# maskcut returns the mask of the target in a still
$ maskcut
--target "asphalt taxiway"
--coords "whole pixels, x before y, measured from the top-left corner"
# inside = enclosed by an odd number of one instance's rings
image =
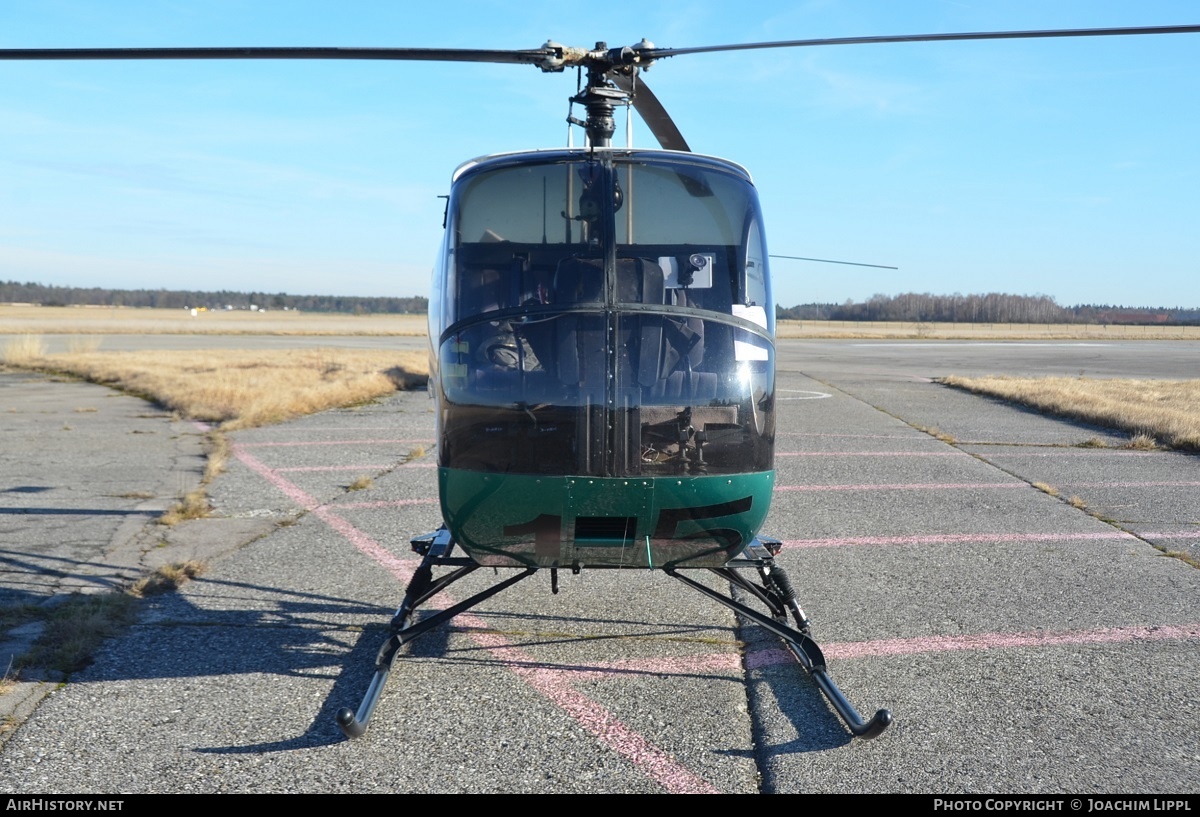
[[[231,467],[210,487],[217,518],[191,523],[196,536],[226,550],[197,582],[146,603],[140,622],[41,704],[0,749],[0,792],[418,791],[675,792],[1197,792],[1199,776],[1200,571],[1168,553],[1200,547],[1200,459],[1188,454],[1122,450],[1122,436],[940,387],[930,379],[948,373],[1085,373],[1090,376],[1195,377],[1200,370],[1200,344],[1149,342],[1110,344],[783,341],[779,347],[777,489],[765,531],[785,541],[782,556],[839,684],[864,713],[890,707],[897,723],[875,742],[852,741],[811,683],[771,636],[740,626],[733,616],[661,573],[585,571],[552,596],[542,576],[531,578],[414,644],[399,662],[365,738],[345,742],[332,719],[337,707],[356,705],[414,559],[407,537],[438,525],[431,403],[423,392],[235,434]],[[89,567],[131,530],[94,529],[97,545],[54,561],[55,581],[32,578],[51,564],[20,555],[55,538],[36,529],[110,508],[101,499],[119,493],[159,493],[190,468],[195,429],[158,417],[115,419],[125,436],[159,440],[158,453],[144,455],[142,488],[115,487],[97,477],[116,472],[126,447],[91,437],[76,451],[74,490],[57,506],[20,486],[53,488],[68,478],[37,464],[52,425],[102,417],[72,409],[99,403],[104,390],[64,398],[38,431],[35,416],[0,403],[0,423],[28,422],[26,449],[7,449],[0,510],[29,530],[5,541],[11,570],[0,578],[33,594],[95,581]],[[456,600],[491,577],[453,587]],[[27,379],[28,388],[82,388]],[[194,547],[180,540],[138,553]],[[359,475],[373,478],[366,490],[347,490]],[[144,419],[157,434],[132,434]],[[1111,447],[1077,447],[1095,436]],[[18,512],[36,505],[64,514]]]

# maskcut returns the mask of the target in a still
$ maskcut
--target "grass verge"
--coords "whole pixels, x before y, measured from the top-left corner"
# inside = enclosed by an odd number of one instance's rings
[[[65,676],[82,669],[90,663],[96,650],[102,642],[119,634],[135,620],[138,599],[173,591],[204,572],[206,566],[201,561],[187,561],[163,566],[140,579],[124,591],[72,595],[55,604],[27,605],[7,609],[0,619],[0,630],[40,621],[44,628],[31,650],[19,657],[6,671],[0,689],[1,695],[18,680],[22,669],[34,669],[55,672]]]
[[[44,630],[31,651],[18,660],[18,668],[37,668],[67,674],[80,670],[89,664],[97,646],[103,641],[116,635],[133,621],[136,600],[126,593],[111,593],[72,596],[38,616],[44,624]]]
[[[1023,404],[1045,412],[1123,431],[1132,435],[1126,447],[1145,450],[1155,448],[1159,444],[1182,450],[1200,451],[1200,380],[1175,381],[1102,379],[1057,377],[1027,378],[994,376],[973,378],[950,376],[937,381],[946,385]]]
[[[215,423],[225,431],[274,423],[329,409],[365,403],[401,389],[422,385],[427,377],[427,361],[423,353],[345,349],[281,350],[225,350],[104,352],[92,351],[45,354],[40,338],[20,338],[7,344],[2,361],[9,366],[71,375],[150,399],[189,419]]]

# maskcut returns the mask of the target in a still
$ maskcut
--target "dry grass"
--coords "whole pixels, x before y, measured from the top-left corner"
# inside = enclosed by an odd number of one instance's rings
[[[219,424],[206,440],[207,462],[200,486],[182,497],[157,520],[167,526],[207,516],[211,510],[206,494],[207,485],[223,470],[230,454],[225,431],[273,423],[324,410],[364,403],[425,382],[427,375],[427,359],[421,353],[337,349],[256,351],[240,350],[46,353],[40,338],[30,336],[9,343],[4,361],[22,368],[65,373],[130,392],[155,401],[186,418]],[[371,486],[369,481],[351,487],[354,491]]]
[[[92,654],[100,642],[117,634],[134,619],[135,598],[125,593],[106,593],[91,595],[76,595],[53,607],[45,618],[45,629],[32,650],[20,660],[21,667],[35,666],[67,673],[81,669],[90,663]]]
[[[373,487],[373,478],[366,475],[364,475],[357,478],[347,486],[347,491],[356,491],[368,489]]]
[[[1066,501],[1074,508],[1082,510],[1086,509],[1086,504],[1084,500],[1077,495],[1073,495]]]
[[[1134,435],[1126,447],[1149,449],[1161,444],[1184,450],[1200,450],[1200,380],[1176,381],[1148,380],[1105,380],[1061,377],[1039,378],[995,377],[967,378],[952,376],[938,381],[947,385],[1024,404],[1046,412],[1120,430]]]
[[[206,467],[202,480],[202,484],[208,484],[218,475],[224,471],[230,457],[230,444],[228,438],[218,430],[208,433],[206,440]]]
[[[101,336],[107,334],[213,334],[425,336],[427,320],[425,315],[355,315],[274,311],[251,312],[243,310],[206,312],[193,317],[187,310],[98,307],[40,307],[0,305],[0,324],[8,334],[60,334]],[[1200,340],[1200,327],[1044,324],[990,324],[832,321],[778,321],[777,336],[781,338],[994,339],[1183,339]]]
[[[133,622],[137,612],[137,599],[173,591],[192,579],[202,575],[206,568],[204,563],[195,560],[164,566],[144,577],[125,591],[68,596],[56,604],[26,604],[0,610],[0,631],[36,621],[43,622],[43,629],[32,649],[9,666],[0,681],[0,695],[17,680],[22,669],[35,668],[69,674],[88,665],[101,642],[117,635]]]
[[[956,444],[957,440],[951,435],[944,432],[936,426],[930,427],[916,426],[916,429],[928,434],[941,442],[952,445]]]
[[[2,677],[0,675],[0,697],[11,691],[18,681],[18,677],[16,673],[13,669],[13,661],[11,657]],[[0,732],[4,732],[4,724],[0,723]]]
[[[6,334],[43,334],[97,336],[80,342],[85,345],[95,343],[94,348],[74,351],[95,351],[99,346],[98,336],[109,334],[225,334],[383,336],[424,336],[427,331],[426,315],[360,315],[272,311],[251,312],[246,310],[204,312],[193,317],[188,310],[103,307],[45,307],[0,305],[0,324]]]
[[[1135,450],[1155,450],[1159,448],[1158,444],[1153,435],[1140,432],[1135,434],[1121,447],[1126,449]]]
[[[207,487],[226,467],[230,453],[230,444],[225,434],[220,429],[208,432],[205,441],[206,462],[200,485],[186,495],[165,512],[158,522],[163,525],[174,526],[184,521],[206,517],[212,510],[206,495]]]
[[[148,597],[174,591],[187,582],[201,575],[206,571],[207,567],[203,562],[192,560],[186,562],[164,565],[149,575],[141,579],[130,588],[130,595],[137,597]]]
[[[1177,559],[1195,568],[1200,568],[1200,559],[1186,551],[1164,551],[1164,555],[1168,557]]]
[[[206,566],[198,560],[164,566],[140,580],[126,591],[71,596],[54,605],[22,605],[8,610],[0,619],[0,630],[35,621],[43,621],[44,629],[31,650],[16,662],[17,669],[9,667],[0,683],[0,695],[5,691],[3,684],[15,681],[20,669],[34,667],[68,674],[87,666],[100,643],[124,630],[135,619],[137,599],[172,591],[204,572]]]
[[[161,525],[174,526],[184,521],[201,518],[208,516],[211,510],[206,494],[206,483],[188,493],[170,508],[157,520]]]
[[[1132,340],[1143,339],[1200,340],[1200,326],[1144,326],[1081,324],[985,324],[845,321],[777,321],[776,334],[778,338],[807,338],[940,339],[1070,340],[1083,339]]]
[[[24,343],[16,356],[7,353],[5,362],[25,368],[66,373],[151,399],[189,419],[218,423],[225,430],[264,425],[332,408],[363,403],[425,381],[428,361],[423,353],[341,349],[248,351],[240,350],[153,351],[35,354],[36,349]]]
[[[71,354],[83,354],[95,352],[99,350],[102,343],[102,338],[97,336],[74,336],[69,339],[67,345],[68,352]]]
[[[1044,482],[1032,482],[1032,487],[1053,497],[1059,497],[1059,491],[1055,488]]]
[[[46,353],[44,341],[39,335],[26,334],[8,341],[5,345],[0,363],[18,367],[25,366],[44,358]]]
[[[273,423],[324,410],[364,403],[426,381],[428,360],[421,353],[336,349],[253,351],[241,350],[45,353],[40,338],[22,338],[9,344],[4,361],[19,367],[74,375],[151,399],[189,419],[219,424],[206,440],[207,461],[201,485],[168,509],[158,521],[168,526],[209,515],[210,509],[205,487],[224,469],[230,450],[224,431]]]

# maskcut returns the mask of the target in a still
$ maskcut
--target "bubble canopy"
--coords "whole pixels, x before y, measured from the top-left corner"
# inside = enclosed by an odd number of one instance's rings
[[[457,176],[448,208],[446,237],[430,317],[439,377],[440,465],[486,472],[615,476],[763,471],[772,468],[774,317],[757,196],[747,173],[732,163],[692,155],[653,151],[560,151],[499,157],[470,165]]]

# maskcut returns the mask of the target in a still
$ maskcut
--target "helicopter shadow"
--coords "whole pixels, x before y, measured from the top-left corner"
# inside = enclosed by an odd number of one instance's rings
[[[786,652],[783,643],[773,635],[739,616],[738,634],[744,645],[744,665],[754,744],[754,750],[721,752],[732,756],[752,757],[763,770],[771,768],[770,758],[774,756],[826,751],[851,744],[854,739],[828,704],[820,690],[800,664],[789,655],[777,661],[768,661],[756,666],[745,658],[756,655],[778,655]],[[749,601],[740,590],[736,594],[744,602]],[[764,788],[769,788],[769,781],[764,776]]]
[[[118,591],[128,580],[127,572],[106,562],[74,558],[59,555],[4,549],[0,549],[0,573],[4,577],[0,584],[0,601],[6,608],[22,604],[40,604],[57,592],[55,588],[59,586],[96,591]]]
[[[108,645],[96,662],[71,679],[83,683],[141,680],[253,676],[261,678],[260,690],[287,678],[333,681],[302,731],[283,740],[194,747],[201,754],[246,754],[280,752],[345,742],[334,718],[341,706],[356,706],[374,674],[376,654],[389,635],[393,609],[344,597],[291,589],[275,585],[200,577],[192,581],[193,592],[169,594],[150,599],[133,631]],[[756,750],[720,749],[717,754],[755,758],[831,749],[851,740],[800,666],[790,662],[745,670]],[[548,647],[633,638],[699,640],[711,637],[711,627],[673,622],[530,613],[474,611],[488,632],[503,632],[514,648]],[[505,665],[515,669],[547,670],[561,674],[567,684],[577,675],[600,672],[615,677],[655,676],[660,671],[600,662],[562,662],[529,656],[498,658],[481,644],[454,637],[481,629],[459,622],[436,627],[404,647],[394,666],[394,674],[403,675],[405,661],[435,660],[466,668]],[[747,654],[782,648],[779,640],[754,625],[741,624],[738,634]],[[97,583],[91,563],[55,556],[54,573]],[[680,673],[681,679],[727,679],[727,675],[698,669]],[[46,596],[22,592],[5,594],[7,603],[42,602]],[[796,738],[779,743],[780,717],[794,725]],[[19,554],[0,550],[0,560],[20,561]],[[418,610],[416,621],[435,614],[436,610]],[[116,583],[101,581],[105,589],[118,589]]]
[[[270,718],[271,709],[294,713],[294,704],[271,688],[292,689],[287,679],[333,681],[333,687],[304,729],[293,737],[268,742],[191,748],[200,753],[231,754],[273,752],[338,743],[345,740],[333,721],[337,706],[358,700],[373,670],[375,653],[383,642],[392,610],[349,598],[270,585],[196,577],[190,584],[191,592],[166,594],[148,599],[127,634],[107,643],[91,665],[71,676],[71,686],[112,682],[196,679],[214,691],[199,697],[187,719],[205,723],[232,710],[247,723],[259,717]],[[124,713],[129,719],[153,719],[153,703],[138,700]],[[47,596],[24,592],[6,594],[5,603],[44,602]],[[252,685],[209,683],[210,679],[261,678]],[[69,577],[68,559],[59,558],[56,571]],[[439,637],[431,633],[425,640],[432,649]],[[80,579],[94,579],[80,563]],[[379,621],[379,626],[361,627],[360,622]]]
[[[374,673],[378,652],[392,633],[389,622],[394,610],[390,608],[372,607],[347,601],[347,607],[336,611],[341,614],[352,612],[358,619],[376,622],[363,626],[352,626],[359,633],[348,653],[340,639],[333,646],[333,661],[328,663],[294,662],[275,671],[313,677],[312,669],[326,672],[319,677],[329,678],[334,682],[303,733],[284,740],[194,749],[199,753],[236,755],[278,752],[342,743],[348,740],[336,725],[336,712],[344,706],[356,708]],[[444,658],[451,652],[450,637],[453,629],[440,626],[402,648],[393,665],[393,673],[402,675],[405,660],[434,659]],[[310,643],[313,651],[329,656],[325,643]],[[433,614],[437,611],[417,611],[416,621]],[[258,672],[271,672],[272,667],[259,667]]]
[[[444,629],[458,633],[487,632],[504,632],[510,646],[518,649],[586,645],[592,646],[604,642],[667,640],[711,642],[711,627],[704,625],[681,625],[674,623],[650,623],[639,620],[504,612],[500,613],[481,612],[474,615],[485,621],[496,621],[497,627],[452,626]],[[511,669],[548,671],[559,674],[568,684],[576,677],[599,674],[613,678],[658,678],[664,672],[660,666],[643,667],[634,662],[626,665],[619,661],[581,662],[575,659],[567,662],[538,659],[531,656],[524,659],[506,657],[500,662]],[[487,646],[456,644],[451,653],[430,645],[421,647],[424,638],[409,646],[413,657],[434,658],[462,666],[494,666],[499,662]],[[674,670],[671,677],[682,679],[709,680],[727,680],[725,673]],[[557,625],[557,628],[531,632],[517,632],[512,629],[513,620]],[[583,626],[587,632],[564,632],[562,628],[573,625]],[[611,627],[627,628],[621,632],[600,632]],[[628,628],[637,628],[632,635]]]

